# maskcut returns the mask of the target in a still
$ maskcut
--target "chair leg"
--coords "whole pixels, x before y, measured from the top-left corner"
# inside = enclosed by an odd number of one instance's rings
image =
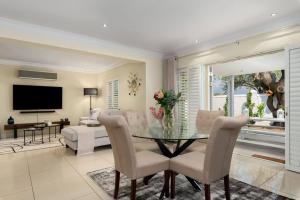
[[[175,197],[175,179],[176,175],[175,177],[175,172],[171,171],[171,199],[174,199]]]
[[[205,200],[210,200],[211,199],[210,194],[210,185],[209,184],[205,184]]]
[[[229,175],[227,175],[224,177],[224,181],[225,193],[226,200],[230,200],[230,194],[229,179]]]
[[[167,169],[164,173],[164,179],[165,177],[164,183],[164,187],[165,197],[169,198],[170,193],[169,192],[169,185],[170,175],[170,171],[168,170]]]
[[[136,198],[136,180],[131,180],[131,200],[135,200]]]
[[[115,186],[114,195],[114,199],[117,199],[118,197],[119,190],[120,176],[120,172],[116,170],[115,173]]]

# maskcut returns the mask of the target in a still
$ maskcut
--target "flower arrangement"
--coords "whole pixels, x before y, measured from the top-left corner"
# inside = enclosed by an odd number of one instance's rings
[[[161,106],[158,110],[157,112],[155,107],[150,107],[150,110],[154,118],[158,120],[162,120],[164,116],[164,110]]]
[[[156,92],[155,91],[154,98],[163,110],[164,112],[164,128],[167,129],[171,129],[173,126],[173,109],[177,102],[179,102],[181,95],[181,93],[176,94],[173,90],[160,90]]]

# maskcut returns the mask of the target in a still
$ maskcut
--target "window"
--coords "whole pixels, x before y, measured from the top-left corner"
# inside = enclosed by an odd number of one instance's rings
[[[203,78],[205,73],[204,74],[204,69],[203,65],[198,67],[194,67],[181,69],[178,72],[178,89],[182,94],[182,101],[179,102],[178,107],[178,120],[181,127],[186,130],[195,130],[196,126],[196,119],[197,113],[199,109],[203,109],[204,105],[204,97],[205,99],[204,90],[205,78]]]
[[[119,109],[119,80],[114,80],[107,82],[107,103],[108,109]]]

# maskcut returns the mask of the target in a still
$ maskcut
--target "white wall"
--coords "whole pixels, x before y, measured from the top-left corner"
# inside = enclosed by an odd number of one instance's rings
[[[54,71],[58,73],[58,80],[54,81],[40,80],[25,79],[21,79],[17,77],[17,71],[20,67],[12,66],[6,66],[0,65],[0,112],[0,128],[1,138],[12,137],[12,131],[8,131],[4,132],[3,127],[7,122],[7,119],[11,116],[15,119],[15,123],[37,122],[37,114],[22,114],[18,111],[14,111],[12,108],[12,88],[13,84],[35,85],[52,86],[58,86],[63,87],[63,109],[58,110],[54,113],[39,114],[39,121],[49,120],[54,121],[60,120],[62,118],[69,118],[69,119],[73,125],[78,124],[80,116],[87,116],[89,112],[89,97],[83,95],[83,88],[88,87],[97,87],[97,76],[94,74],[83,73],[62,71]]]
[[[101,73],[97,76],[97,83],[98,87],[102,89],[102,94],[100,99],[99,97],[99,107],[106,109],[107,107],[107,93],[106,82],[113,80],[119,80],[119,106],[121,110],[131,109],[145,111],[146,109],[146,70],[145,63],[129,63],[105,72]],[[141,85],[138,90],[136,96],[132,95],[129,95],[128,81],[130,73],[135,73],[141,80]]]
[[[183,67],[198,64],[209,64],[229,60],[240,57],[252,55],[259,53],[271,51],[285,48],[290,45],[300,44],[300,25],[295,27],[287,28],[272,32],[262,34],[247,38],[239,41],[239,44],[233,43],[210,49],[206,51],[201,52],[179,58],[179,67]]]

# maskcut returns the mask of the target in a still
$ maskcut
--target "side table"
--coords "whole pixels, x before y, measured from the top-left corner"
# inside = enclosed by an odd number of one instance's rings
[[[31,132],[31,136],[32,138],[30,142],[31,143],[33,143],[35,141],[35,137],[36,131],[40,131],[42,136],[42,143],[44,143],[43,136],[43,131],[44,127],[34,127],[30,128],[24,129],[24,147],[26,144],[26,134],[27,132]]]
[[[57,127],[59,131],[61,126],[60,124],[51,124],[53,125],[49,125],[45,126],[48,127],[49,133],[48,131],[49,135],[49,142],[50,142],[51,128],[54,127],[54,132],[55,130],[54,134],[55,132],[55,139],[56,137],[57,131]]]

